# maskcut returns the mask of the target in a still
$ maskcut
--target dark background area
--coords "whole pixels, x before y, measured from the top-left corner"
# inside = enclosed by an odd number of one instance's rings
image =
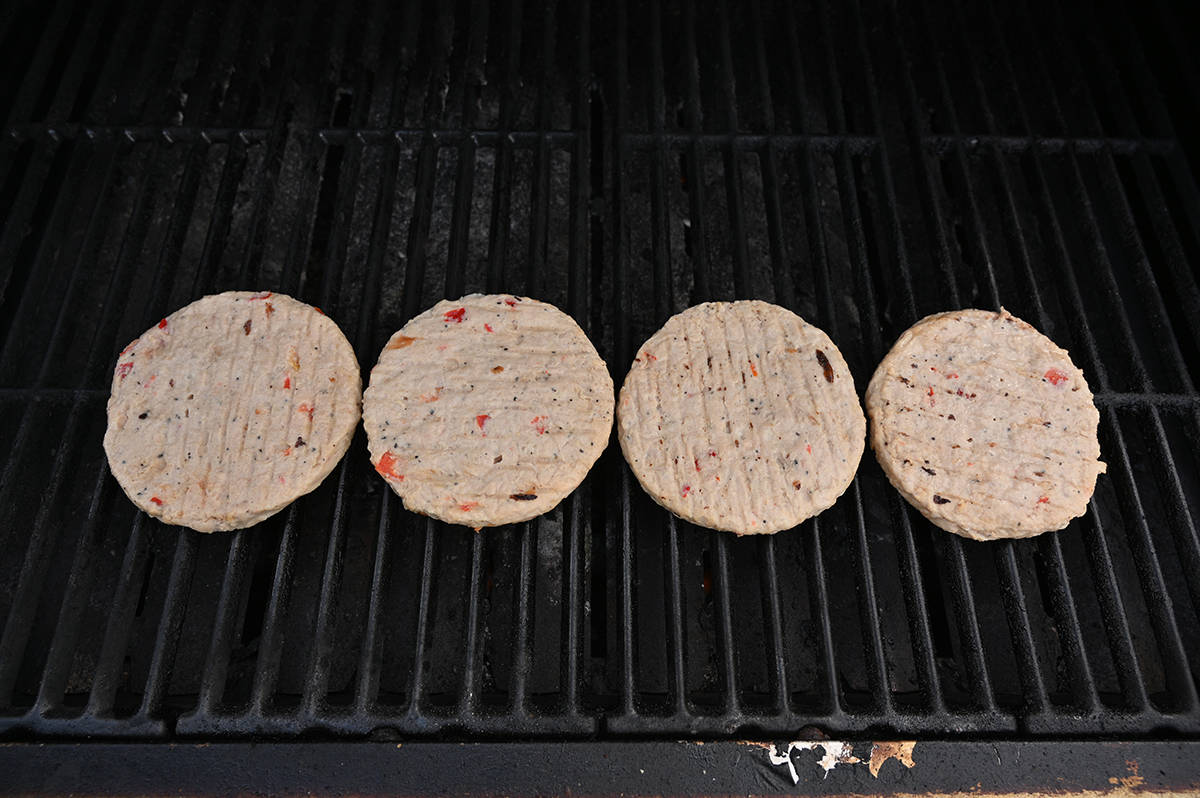
[[[418,3],[210,2],[10,3],[0,23],[0,731],[15,740],[100,735],[132,739],[350,735],[383,738],[782,736],[812,725],[827,733],[989,737],[1179,738],[1200,735],[1200,393],[1200,200],[1195,171],[1200,80],[1193,33],[1169,2],[1095,4],[883,2]],[[390,333],[438,299],[478,291],[526,294],[557,304],[580,321],[620,383],[635,348],[672,314],[700,301],[756,297],[784,305],[827,331],[845,355],[860,390],[897,335],[925,314],[961,307],[1008,308],[1069,349],[1095,390],[1106,474],[1086,515],[1038,539],[979,545],[934,529],[893,491],[868,450],[856,481],[834,508],[786,533],[743,540],[676,521],[641,492],[614,443],[576,494],[535,522],[477,533],[408,514],[369,466],[363,433],[321,488],[255,529],[209,536],[164,526],[135,511],[107,471],[100,442],[115,353],[159,318],[202,295],[231,289],[278,290],[319,306],[342,326],[367,370]]]

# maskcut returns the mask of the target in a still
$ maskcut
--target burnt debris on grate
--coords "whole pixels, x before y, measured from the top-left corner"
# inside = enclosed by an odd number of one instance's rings
[[[1200,648],[1200,374],[1200,199],[1187,143],[1197,72],[1165,9],[1103,8],[1081,20],[1025,3],[943,11],[932,3],[573,3],[468,1],[397,6],[365,0],[353,15],[313,2],[246,5],[169,2],[142,16],[115,4],[26,6],[0,23],[7,82],[0,90],[0,452],[0,729],[12,737],[218,738],[312,733],[451,737],[782,736],[811,725],[829,734],[1153,736],[1200,733],[1196,653]],[[528,293],[560,305],[581,323],[620,380],[638,342],[688,304],[750,296],[781,303],[831,332],[861,387],[896,335],[921,316],[952,306],[1008,307],[1069,348],[1095,385],[1108,470],[1087,514],[1065,531],[1028,541],[976,545],[934,529],[895,494],[870,456],[837,506],[786,534],[741,540],[680,523],[643,495],[614,447],[576,494],[536,522],[477,534],[410,515],[370,472],[361,435],[322,488],[256,529],[209,537],[165,527],[134,512],[106,471],[101,448],[109,371],[115,351],[164,313],[201,295],[234,287],[279,289],[321,307],[343,326],[366,367],[392,330],[439,298],[478,290]]]

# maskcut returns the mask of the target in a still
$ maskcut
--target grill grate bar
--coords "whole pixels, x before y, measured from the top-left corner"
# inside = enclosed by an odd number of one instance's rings
[[[338,468],[338,482],[317,607],[310,662],[305,680],[301,711],[304,716],[315,717],[322,713],[326,700],[329,678],[330,658],[332,653],[334,615],[337,609],[337,593],[341,579],[346,533],[346,500],[349,459],[344,459]]]
[[[470,717],[477,713],[481,676],[480,662],[483,656],[483,645],[484,637],[480,632],[480,617],[481,589],[487,578],[483,571],[483,558],[484,540],[481,534],[476,534],[472,540],[471,555],[464,635],[464,653],[463,670],[458,705],[458,715]]]
[[[904,599],[913,640],[913,648],[919,682],[923,690],[928,711],[935,716],[940,716],[947,711],[935,658],[935,649],[928,607],[925,598],[928,594],[920,569],[919,556],[908,509],[897,496],[889,496],[891,515],[899,521],[899,530],[896,534],[900,547],[899,569],[903,585]]]
[[[770,659],[769,675],[772,692],[772,713],[778,715],[790,714],[790,687],[787,674],[783,630],[783,615],[774,536],[765,536],[760,544],[760,557],[764,611],[767,629],[768,655]]]
[[[894,712],[892,696],[889,686],[888,671],[884,650],[883,630],[875,588],[875,582],[870,559],[862,493],[859,482],[856,478],[850,488],[854,497],[855,519],[855,537],[859,611],[863,630],[864,651],[867,661],[867,673],[868,685],[875,703],[873,710],[888,717]]]
[[[93,719],[111,717],[121,675],[121,668],[133,629],[133,620],[137,607],[142,574],[146,566],[147,554],[146,514],[136,513],[125,549],[116,591],[112,599],[101,650],[99,655],[85,714]]]
[[[108,468],[101,468],[93,491],[86,520],[80,534],[65,592],[56,623],[54,636],[48,654],[35,706],[32,711],[44,715],[60,703],[66,690],[72,658],[78,638],[88,595],[95,575],[94,554],[104,533],[97,523],[98,510],[108,482]]]
[[[665,539],[664,576],[666,583],[666,638],[667,657],[669,661],[668,678],[671,708],[676,715],[681,717],[689,714],[686,685],[685,654],[686,643],[684,621],[684,609],[678,526],[675,516],[668,514],[662,531]]]
[[[520,525],[520,561],[516,593],[516,602],[513,630],[513,656],[511,673],[510,694],[512,712],[519,719],[528,718],[527,695],[527,683],[531,662],[530,649],[531,645],[532,607],[531,595],[536,553],[535,530],[540,522],[532,521]]]
[[[666,150],[660,145],[650,167],[653,175],[651,191],[651,221],[653,256],[653,295],[655,299],[655,321],[663,321],[674,311],[671,284],[672,265],[669,241],[670,232],[668,220],[670,216],[667,197],[667,182],[665,174]],[[653,67],[657,77],[662,77],[662,62],[659,8],[656,2],[652,2],[650,7]],[[656,78],[653,82],[652,101],[653,109],[653,123],[657,129],[662,127],[662,116],[665,112],[662,94],[662,80]],[[694,159],[688,166],[689,173],[696,169]],[[693,223],[696,223],[696,213],[692,212]],[[691,174],[687,179],[691,189]],[[697,251],[694,243],[691,251]]]
[[[99,28],[102,19],[108,14],[111,2],[90,4],[82,27],[66,58],[57,54],[56,63],[65,62],[53,99],[44,117],[48,119],[65,119],[70,113],[80,86],[85,76],[88,59],[99,45]],[[117,57],[115,53],[109,51],[109,58]]]
[[[1100,705],[1097,687],[1092,672],[1080,621],[1060,541],[1056,535],[1044,535],[1037,545],[1049,564],[1048,577],[1052,608],[1057,625],[1060,642],[1067,655],[1070,676],[1068,680],[1077,709],[1087,717],[1095,717]]]
[[[621,719],[630,719],[637,715],[635,672],[635,584],[633,574],[633,551],[630,486],[631,477],[623,471],[621,475],[620,510],[620,602],[621,622],[620,626],[621,642]]]
[[[737,680],[737,669],[729,560],[729,534],[715,531],[711,536],[711,546],[715,551],[715,573],[713,577],[713,588],[716,600],[715,604],[721,656],[722,692],[725,704],[723,708],[724,714],[730,718],[738,718],[741,714],[741,703]]]
[[[234,643],[235,629],[239,621],[243,607],[242,597],[247,584],[246,569],[252,552],[247,530],[239,530],[232,535],[218,599],[214,624],[200,685],[196,711],[180,719],[180,728],[195,717],[213,714],[217,711],[223,698],[230,655]]]
[[[70,4],[63,4],[56,7],[52,17],[47,22],[27,71],[20,79],[21,88],[14,99],[8,118],[9,123],[33,117],[38,96],[45,91],[45,85],[56,62],[57,51],[64,46],[62,42],[71,17],[78,9]]]
[[[580,716],[579,697],[579,661],[586,624],[583,614],[583,604],[582,593],[586,586],[584,556],[582,542],[585,536],[590,536],[590,529],[585,529],[582,508],[585,494],[581,492],[568,499],[562,549],[564,578],[563,595],[564,614],[561,622],[563,657],[560,672],[560,688],[562,692],[562,711],[570,720]]]
[[[688,196],[690,225],[684,232],[690,243],[690,254],[694,283],[692,300],[706,300],[715,297],[707,248],[706,215],[704,211],[706,182],[702,170],[706,149],[699,140],[693,140],[688,147],[684,168],[684,176]],[[689,1],[683,5],[684,51],[687,73],[687,91],[683,109],[687,126],[692,134],[699,133],[703,120],[699,86],[699,62],[697,53],[694,5]],[[654,89],[657,94],[665,82],[662,47],[661,12],[659,4],[656,0],[652,5],[652,40],[654,60]],[[663,323],[674,310],[669,302],[660,301],[656,305],[656,320]],[[665,99],[657,97],[660,113],[655,114],[656,127],[659,131],[665,124]],[[656,166],[667,160],[660,144],[659,157],[655,159]],[[656,271],[656,280],[661,280],[665,286],[670,286],[670,275],[661,278]],[[669,298],[665,289],[661,295],[656,289],[656,297]],[[666,262],[656,259],[656,265],[661,268]],[[658,226],[665,231],[665,222]],[[663,126],[656,124],[661,118]]]
[[[432,519],[425,519],[423,523],[424,530],[423,553],[417,612],[414,627],[411,675],[408,707],[404,717],[409,727],[420,728],[428,723],[422,704],[424,682],[424,668],[429,631],[429,621],[432,609],[436,555],[436,531]]]
[[[65,122],[38,122],[0,126],[0,138],[10,143],[37,142],[63,142],[78,139],[101,141],[120,139],[136,142],[188,143],[199,141],[210,145],[237,141],[244,144],[266,141],[273,131],[270,127],[163,125],[132,125]],[[552,150],[570,147],[584,136],[580,129],[506,130],[444,128],[413,128],[366,125],[362,127],[314,127],[307,131],[325,144],[342,145],[355,142],[369,147],[393,143],[415,147],[429,136],[441,146],[460,146],[468,142],[477,148],[507,146],[528,150],[547,144]],[[659,131],[648,133],[627,130],[618,134],[622,143],[634,151],[651,151],[663,146],[673,149],[695,146],[705,149],[724,147],[739,152],[758,151],[768,147],[783,151],[806,150],[828,154],[844,147],[857,156],[877,150],[880,142],[878,136],[849,133],[841,134],[752,133],[739,131],[726,133]],[[921,149],[932,155],[942,155],[961,145],[969,151],[990,150],[1007,154],[1026,153],[1036,147],[1049,154],[1062,154],[1070,148],[1082,154],[1111,153],[1124,156],[1143,154],[1165,157],[1181,155],[1177,142],[1167,138],[1028,136],[964,133],[927,133],[918,138]]]
[[[159,622],[141,706],[132,722],[134,726],[144,725],[150,728],[160,728],[165,725],[161,719],[163,703],[167,691],[194,571],[199,533],[189,531],[180,534],[177,540],[161,616]]]
[[[832,718],[831,723],[836,722],[844,715],[841,687],[839,683],[833,645],[833,635],[828,596],[827,577],[820,541],[820,518],[813,518],[808,522],[809,526],[805,538],[805,559],[809,566],[808,581],[811,605],[816,621],[817,634],[819,638],[820,671],[823,682],[820,693],[825,705],[817,710],[818,714]]]
[[[250,710],[256,717],[265,715],[271,703],[279,676],[283,642],[283,614],[288,605],[296,544],[298,508],[294,503],[287,511],[276,560],[271,589],[263,618],[250,703]]]
[[[1013,642],[1025,701],[1024,711],[1028,714],[1041,714],[1047,711],[1049,699],[1036,650],[1017,555],[1012,540],[1002,541],[1000,551],[996,559],[1001,588],[1001,599],[1004,605]]]
[[[379,696],[382,661],[381,620],[383,613],[384,595],[388,588],[392,562],[391,557],[392,537],[397,534],[392,528],[391,520],[396,511],[396,499],[391,490],[380,491],[379,516],[371,580],[371,587],[362,647],[359,658],[357,686],[355,692],[355,713],[360,716],[366,715],[375,705]]]

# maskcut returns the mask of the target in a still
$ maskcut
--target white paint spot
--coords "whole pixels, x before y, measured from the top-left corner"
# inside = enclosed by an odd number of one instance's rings
[[[799,777],[791,756],[793,751],[815,750],[819,748],[823,751],[823,756],[816,762],[824,771],[824,777],[839,764],[854,764],[862,761],[853,755],[853,747],[851,743],[839,741],[793,741],[788,743],[785,751],[781,753],[776,745],[768,750],[770,761],[775,765],[787,764],[794,784],[799,783]]]

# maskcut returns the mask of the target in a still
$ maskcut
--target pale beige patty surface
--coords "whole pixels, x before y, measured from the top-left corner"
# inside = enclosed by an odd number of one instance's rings
[[[443,301],[412,319],[388,341],[373,370],[364,397],[364,421],[372,463],[410,510],[453,523],[479,528],[523,521],[551,510],[582,481],[607,444],[613,417],[613,385],[605,364],[575,321],[552,305],[523,297],[473,294],[454,301]]]
[[[345,453],[360,416],[361,381],[353,349],[335,323],[312,307],[278,293],[229,292],[203,298],[173,313],[132,342],[119,356],[112,384],[104,446],[112,472],[133,503],[161,520],[205,532],[244,528],[261,521],[318,486]]]
[[[825,333],[782,307],[760,301],[702,303],[674,316],[639,349],[621,391],[618,410],[619,440],[626,458],[645,491],[662,506],[689,522],[740,534],[769,533],[792,527],[832,505],[851,483],[864,449],[865,419],[843,356]]]
[[[937,526],[972,539],[1023,538],[1062,528],[1086,510],[1099,473],[1104,473],[1097,436],[1099,416],[1083,374],[1064,351],[1030,325],[1004,311],[962,310],[928,316],[903,333],[872,377],[866,396],[874,451],[888,477],[905,498]]]

